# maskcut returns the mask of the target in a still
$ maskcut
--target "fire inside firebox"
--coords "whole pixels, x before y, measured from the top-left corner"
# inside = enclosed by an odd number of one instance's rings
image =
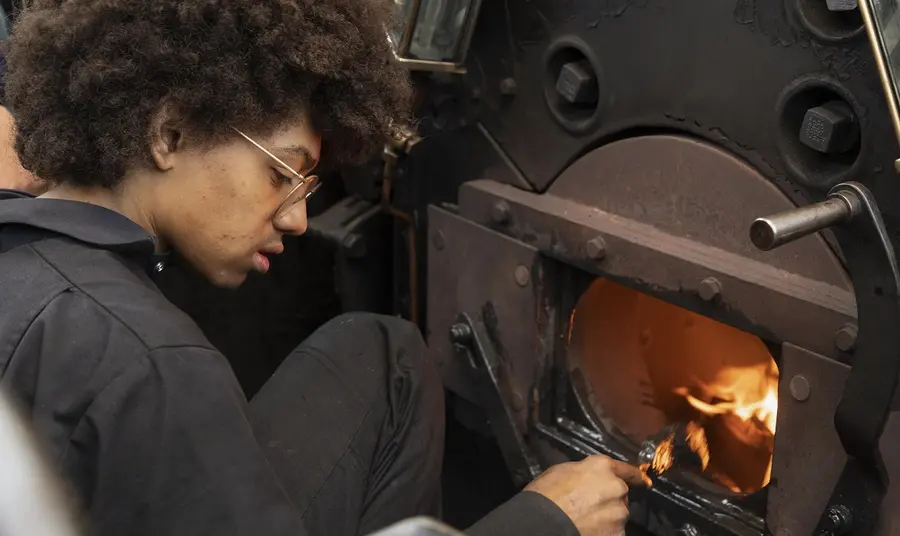
[[[579,299],[572,320],[570,354],[574,364],[584,373],[593,412],[606,430],[618,435],[637,449],[641,445],[655,445],[652,470],[658,475],[674,467],[696,473],[734,493],[751,493],[764,487],[770,481],[777,408],[778,367],[764,341],[751,334],[606,279],[597,279]],[[679,441],[693,453],[693,464],[681,463],[673,449]]]

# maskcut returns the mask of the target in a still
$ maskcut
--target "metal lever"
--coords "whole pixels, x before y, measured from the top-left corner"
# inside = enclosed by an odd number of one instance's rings
[[[900,323],[900,279],[895,254],[873,194],[864,186],[853,181],[834,186],[825,202],[754,221],[751,227],[751,240],[760,249],[767,250],[834,225],[834,233],[846,258],[856,297],[859,323],[859,337],[850,373],[834,417],[834,425],[847,456],[847,461],[814,533],[818,536],[867,536],[875,532],[879,513],[889,482],[880,451],[879,444],[900,379],[900,334],[896,328]]]
[[[518,486],[524,486],[538,476],[542,469],[516,422],[515,412],[506,401],[511,388],[501,361],[482,326],[465,313],[459,313],[450,330],[450,338],[458,358],[468,361],[474,372],[488,420],[514,482]]]
[[[758,218],[751,224],[750,237],[752,242],[759,250],[768,251],[795,240],[838,224],[846,223],[859,214],[861,206],[859,198],[848,188],[841,188],[844,183],[833,188],[825,201],[768,217]]]

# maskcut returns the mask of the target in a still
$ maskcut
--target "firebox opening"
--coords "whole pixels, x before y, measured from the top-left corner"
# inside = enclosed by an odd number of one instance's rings
[[[751,493],[763,488],[770,480],[777,405],[778,368],[766,344],[756,336],[606,279],[596,279],[580,298],[573,313],[569,351],[570,363],[581,370],[588,386],[590,404],[601,426],[624,439],[636,450],[646,441],[676,427],[702,428],[709,456],[701,446],[692,447],[705,468],[680,466],[676,459],[674,468],[695,473],[732,492]]]

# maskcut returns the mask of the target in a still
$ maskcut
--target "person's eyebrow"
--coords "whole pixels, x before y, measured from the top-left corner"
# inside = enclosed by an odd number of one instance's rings
[[[294,156],[298,156],[303,159],[303,167],[298,171],[307,172],[315,168],[318,163],[316,159],[312,155],[311,151],[305,147],[301,146],[290,146],[286,147],[277,147],[276,150],[280,152],[286,153]]]

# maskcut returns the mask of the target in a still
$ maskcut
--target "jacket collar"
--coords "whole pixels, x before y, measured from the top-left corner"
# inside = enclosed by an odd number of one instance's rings
[[[81,242],[104,249],[136,257],[153,271],[162,271],[164,256],[155,255],[155,238],[148,232],[128,218],[114,211],[98,206],[82,202],[54,199],[37,198],[29,194],[12,190],[0,189],[0,228],[8,224],[33,228],[68,237]]]

